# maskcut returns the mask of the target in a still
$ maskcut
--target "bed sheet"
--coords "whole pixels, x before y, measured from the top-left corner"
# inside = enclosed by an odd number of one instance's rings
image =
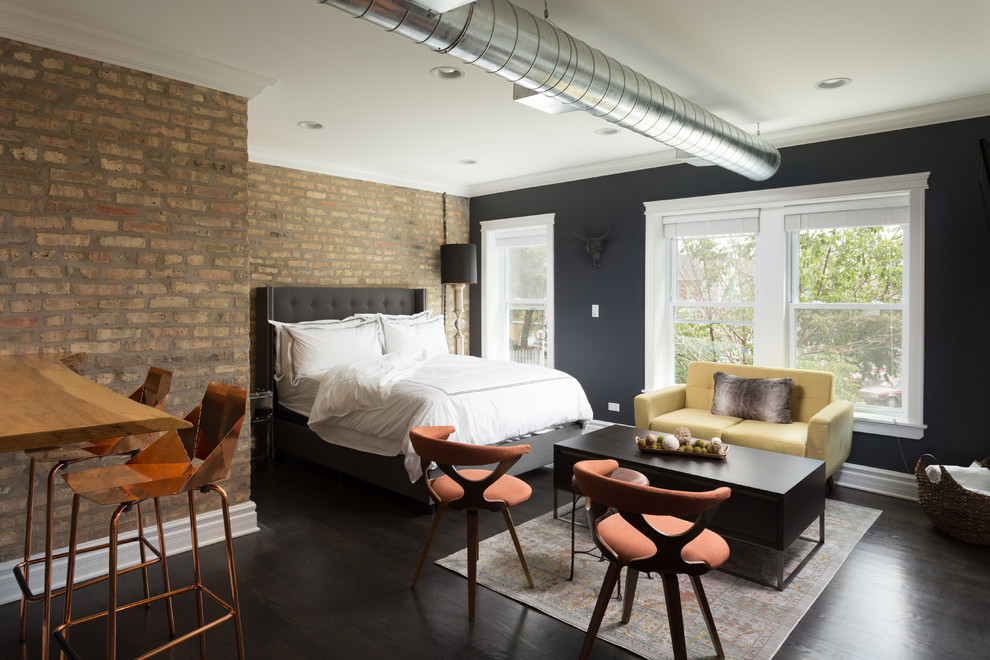
[[[342,369],[332,369],[318,376],[320,383],[309,411],[309,427],[325,440],[380,454],[392,455],[403,454],[405,466],[412,482],[421,476],[420,460],[408,442],[409,429],[419,426],[450,425],[457,429],[451,440],[472,444],[491,444],[564,424],[592,419],[592,410],[585,393],[575,378],[561,371],[530,365],[445,354],[405,360],[391,353],[391,363],[371,365],[356,363]],[[372,439],[369,445],[357,446],[359,437],[347,431],[360,433]],[[361,378],[361,371],[370,372],[366,381]],[[344,442],[337,442],[343,429]]]

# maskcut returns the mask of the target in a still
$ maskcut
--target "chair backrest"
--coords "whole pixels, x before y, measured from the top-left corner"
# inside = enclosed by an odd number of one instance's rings
[[[682,549],[704,531],[719,505],[731,495],[731,489],[724,487],[702,492],[675,491],[620,481],[608,477],[619,466],[616,460],[586,460],[574,464],[574,474],[579,486],[591,504],[593,526],[597,528],[598,523],[612,508],[656,546],[657,552],[653,556],[634,562],[640,570],[667,572],[687,572],[691,567],[681,556]],[[653,528],[643,515],[663,515],[681,517],[698,516],[691,527],[678,535],[666,535]],[[600,540],[596,529],[594,536],[601,552],[614,557],[613,552]]]
[[[171,371],[151,366],[144,382],[130,397],[131,399],[163,411],[168,400],[173,375]]]
[[[144,383],[131,394],[129,398],[138,402],[164,411],[169,397],[173,373],[171,371],[151,366],[149,370]],[[137,451],[147,446],[153,442],[158,434],[153,432],[141,434],[110,438],[92,442],[88,450],[97,455],[101,456],[120,455]]]
[[[161,464],[186,463],[189,479],[178,492],[194,489],[224,479],[229,474],[239,434],[245,415],[247,400],[247,388],[214,382],[210,382],[202,400],[184,419],[192,424],[192,428],[168,432],[131,459],[128,463]],[[193,464],[194,458],[203,461],[198,465]]]
[[[410,431],[410,441],[416,453],[420,456],[423,473],[428,475],[430,464],[435,462],[438,468],[446,474],[464,490],[464,495],[458,499],[456,508],[482,508],[496,510],[497,505],[484,498],[484,492],[516,463],[522,455],[530,451],[530,445],[497,446],[470,445],[446,439],[456,430],[453,426],[416,427]],[[499,464],[482,480],[474,480],[464,477],[454,466],[483,466]],[[439,501],[439,497],[433,489],[430,479],[425,476],[430,493]]]

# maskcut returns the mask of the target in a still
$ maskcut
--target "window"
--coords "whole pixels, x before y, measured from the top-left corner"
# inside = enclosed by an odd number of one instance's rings
[[[836,396],[854,402],[857,430],[921,438],[922,429],[923,231],[923,196],[928,174],[921,174],[748,193],[647,203],[647,389],[685,380],[687,362],[694,360],[818,369],[836,373]]]
[[[484,270],[482,319],[484,330],[482,346],[482,357],[553,367],[553,256],[552,241],[553,215],[545,215],[512,219],[481,222],[483,265]]]

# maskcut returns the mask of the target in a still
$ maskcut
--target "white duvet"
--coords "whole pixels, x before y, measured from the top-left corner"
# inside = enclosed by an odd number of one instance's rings
[[[572,377],[560,371],[536,366],[447,354],[428,356],[399,352],[330,369],[323,373],[309,417],[309,427],[324,439],[332,442],[341,428],[359,432],[383,440],[378,446],[354,448],[390,455],[402,454],[411,482],[421,477],[420,460],[409,443],[409,429],[421,426],[451,425],[457,429],[451,440],[473,444],[486,445],[569,422],[591,420],[592,409],[580,384]]]

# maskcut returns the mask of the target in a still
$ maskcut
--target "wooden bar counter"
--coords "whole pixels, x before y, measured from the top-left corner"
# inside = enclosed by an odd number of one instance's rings
[[[0,451],[5,452],[53,446],[60,446],[118,436],[170,430],[191,427],[186,421],[132,400],[70,370],[57,359],[37,356],[0,357],[0,408],[3,412],[3,423],[0,427]]]

